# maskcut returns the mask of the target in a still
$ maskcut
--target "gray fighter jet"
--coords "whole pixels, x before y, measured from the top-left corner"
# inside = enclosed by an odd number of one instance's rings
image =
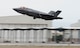
[[[45,20],[49,20],[60,19],[64,19],[62,18],[57,16],[62,12],[60,10],[56,11],[57,12],[51,11],[48,13],[41,12],[36,10],[31,9],[29,8],[21,7],[19,8],[14,8],[12,9],[19,13],[33,17],[33,19],[40,18]]]

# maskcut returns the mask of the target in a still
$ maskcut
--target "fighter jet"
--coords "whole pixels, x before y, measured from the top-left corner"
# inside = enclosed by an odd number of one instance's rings
[[[19,7],[21,8],[14,8],[12,9],[19,13],[33,17],[33,19],[40,18],[45,20],[49,20],[60,19],[64,19],[62,18],[57,16],[62,12],[59,10],[55,11],[57,12],[51,11],[48,13],[46,13],[35,10],[29,8],[23,7]]]

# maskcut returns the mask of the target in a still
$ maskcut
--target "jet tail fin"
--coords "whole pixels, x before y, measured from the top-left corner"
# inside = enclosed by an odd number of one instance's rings
[[[62,12],[59,10],[55,12],[54,16],[56,17]]]
[[[53,11],[51,11],[47,14],[49,14],[56,17],[62,12],[59,10],[55,12]]]

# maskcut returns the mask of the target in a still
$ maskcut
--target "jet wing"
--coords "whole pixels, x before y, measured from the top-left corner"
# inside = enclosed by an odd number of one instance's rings
[[[49,20],[53,18],[53,16],[46,14],[40,14],[41,18],[47,20]]]
[[[44,17],[50,17],[48,18],[52,17],[53,17],[53,16],[46,14],[39,14]]]

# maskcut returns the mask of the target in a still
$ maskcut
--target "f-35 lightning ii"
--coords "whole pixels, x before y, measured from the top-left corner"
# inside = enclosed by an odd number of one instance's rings
[[[12,9],[19,13],[33,17],[33,19],[40,18],[45,20],[49,20],[60,19],[64,19],[62,17],[58,17],[58,15],[62,12],[59,10],[55,11],[57,12],[51,11],[48,13],[46,13],[35,10],[29,8],[23,7],[19,7],[21,8],[14,8]]]

